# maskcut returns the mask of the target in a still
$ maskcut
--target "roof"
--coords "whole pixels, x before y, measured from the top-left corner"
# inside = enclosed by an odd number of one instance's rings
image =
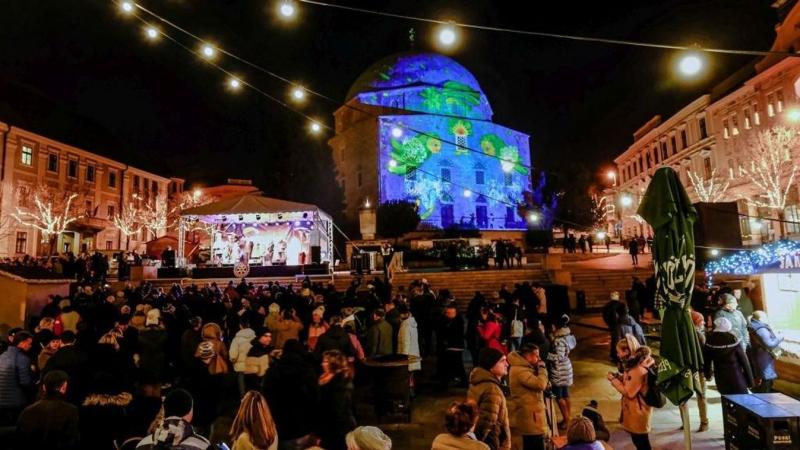
[[[321,211],[316,205],[294,202],[252,194],[248,194],[237,197],[230,198],[189,209],[180,212],[182,216],[199,216],[233,214],[266,213],[281,213],[315,211]]]

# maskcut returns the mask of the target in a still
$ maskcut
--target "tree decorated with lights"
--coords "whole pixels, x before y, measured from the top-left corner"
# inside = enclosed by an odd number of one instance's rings
[[[129,250],[130,237],[140,231],[143,227],[142,220],[142,211],[131,204],[123,206],[118,214],[114,215],[111,220],[113,224],[126,238],[126,250]]]
[[[784,210],[798,170],[798,165],[794,158],[800,139],[796,130],[781,126],[777,126],[757,133],[745,142],[745,149],[750,161],[749,166],[742,167],[742,172],[759,188],[759,195],[745,200],[758,207],[774,210],[780,220],[780,232],[781,236],[785,235],[784,216]]]
[[[692,171],[688,171],[688,177],[700,202],[713,203],[723,201],[730,183],[729,181],[724,181],[716,177],[716,169],[713,169],[708,180],[699,174]]]
[[[141,222],[144,228],[157,237],[168,229],[173,227],[175,223],[170,220],[173,215],[170,212],[170,208],[165,200],[157,199],[145,204],[141,211]]]
[[[31,192],[17,191],[19,198],[17,204],[26,206],[18,206],[11,216],[20,224],[34,228],[40,232],[42,242],[48,242],[50,246],[49,254],[54,254],[57,237],[65,231],[69,225],[80,218],[80,213],[78,209],[78,193],[58,190],[45,185],[39,185]]]

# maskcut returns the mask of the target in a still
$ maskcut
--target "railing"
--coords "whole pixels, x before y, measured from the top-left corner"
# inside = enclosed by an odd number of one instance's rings
[[[393,276],[396,272],[401,272],[405,270],[403,263],[403,251],[397,251],[392,254],[391,258],[386,267],[387,278],[390,283],[392,282]]]

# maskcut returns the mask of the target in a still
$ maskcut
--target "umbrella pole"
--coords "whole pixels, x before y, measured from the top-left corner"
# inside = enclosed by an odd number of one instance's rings
[[[684,448],[687,450],[691,450],[692,447],[691,442],[691,432],[689,420],[688,402],[682,402],[679,407],[683,427],[684,441]]]

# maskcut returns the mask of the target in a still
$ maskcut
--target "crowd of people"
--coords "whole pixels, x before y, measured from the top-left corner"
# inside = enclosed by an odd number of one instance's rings
[[[570,233],[565,235],[562,239],[562,246],[565,253],[577,253],[578,249],[583,254],[590,253],[594,253],[596,245],[605,247],[607,253],[609,253],[612,240],[610,236],[606,233],[601,234],[596,237],[590,233],[588,234],[581,234],[577,239],[575,235]]]

